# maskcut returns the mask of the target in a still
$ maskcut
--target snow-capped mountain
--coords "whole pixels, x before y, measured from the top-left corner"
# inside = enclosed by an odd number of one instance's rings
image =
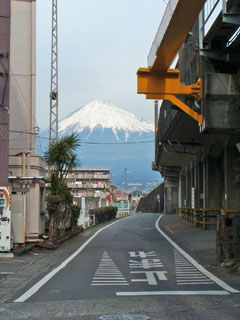
[[[127,111],[119,108],[112,104],[96,100],[78,109],[59,122],[59,137],[71,134],[73,131],[80,135],[81,146],[78,152],[79,157],[82,167],[99,167],[110,168],[112,173],[112,183],[120,187],[122,183],[125,184],[124,175],[125,167],[128,171],[127,180],[129,187],[146,188],[150,183],[152,179],[159,178],[160,175],[152,171],[151,167],[154,156],[154,127],[152,123]],[[47,149],[46,139],[40,139],[42,152]],[[44,130],[39,136],[48,136],[48,130]]]
[[[112,104],[103,102],[98,100],[96,100],[80,108],[61,121],[59,124],[59,133],[60,135],[72,132],[78,132],[82,137],[83,141],[90,141],[92,138],[105,141],[105,142],[115,140],[119,142],[124,142],[131,141],[131,137],[136,141],[136,135],[139,137],[145,136],[153,133],[154,129],[153,124],[129,112],[119,108]]]

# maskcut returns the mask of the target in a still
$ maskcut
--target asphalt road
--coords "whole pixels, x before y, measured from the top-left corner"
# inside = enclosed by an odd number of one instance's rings
[[[124,319],[165,319],[240,319],[240,301],[239,294],[232,288],[206,270],[169,238],[159,227],[160,216],[155,214],[138,214],[105,226],[97,231],[57,266],[41,275],[16,294],[10,303],[0,307],[0,319],[98,319],[102,316],[110,315],[102,320]]]

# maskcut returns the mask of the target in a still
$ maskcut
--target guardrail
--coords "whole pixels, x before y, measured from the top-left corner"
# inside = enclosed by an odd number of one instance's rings
[[[218,208],[195,208],[195,209],[187,207],[178,207],[178,213],[179,217],[181,220],[183,219],[191,223],[195,227],[201,227],[202,230],[206,230],[212,228],[216,229],[217,220],[217,216],[219,215],[223,215],[226,217],[232,213],[239,213],[240,216],[240,210],[233,210]]]
[[[118,219],[128,216],[129,216],[129,209],[128,208],[124,208],[122,209],[118,209],[116,217]]]

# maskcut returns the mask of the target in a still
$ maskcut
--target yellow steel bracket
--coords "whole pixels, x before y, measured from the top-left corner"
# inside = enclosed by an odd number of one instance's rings
[[[188,95],[198,100],[202,99],[202,80],[200,79],[195,83],[191,85],[181,85],[180,80],[180,71],[177,69],[169,69],[168,71],[164,72],[153,71],[149,68],[140,68],[137,73],[138,81],[138,93],[142,94],[146,94],[146,98],[148,99],[169,100],[194,119],[201,125],[203,124],[203,116],[195,111],[175,96],[176,95]]]

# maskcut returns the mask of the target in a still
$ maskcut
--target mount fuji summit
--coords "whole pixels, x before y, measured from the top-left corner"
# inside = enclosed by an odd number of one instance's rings
[[[119,108],[112,104],[96,100],[80,108],[61,121],[59,125],[59,135],[65,135],[74,131],[79,133],[83,142],[89,141],[98,142],[120,142],[137,141],[141,138],[147,138],[151,140],[153,137],[154,128],[152,123],[137,116],[129,112]]]
[[[152,180],[160,179],[160,175],[152,171],[151,167],[154,156],[154,127],[151,122],[119,108],[112,104],[103,102],[96,100],[76,110],[59,122],[59,137],[68,135],[74,132],[80,135],[81,146],[78,151],[78,156],[82,167],[97,167],[110,168],[112,175],[112,183],[119,187],[127,185],[128,188],[147,189],[152,185]],[[44,130],[39,136],[48,136],[48,130]],[[124,175],[125,167],[128,173],[126,182]],[[40,140],[42,145],[44,140]],[[44,151],[43,145],[41,148]],[[45,144],[45,151],[47,147]]]

